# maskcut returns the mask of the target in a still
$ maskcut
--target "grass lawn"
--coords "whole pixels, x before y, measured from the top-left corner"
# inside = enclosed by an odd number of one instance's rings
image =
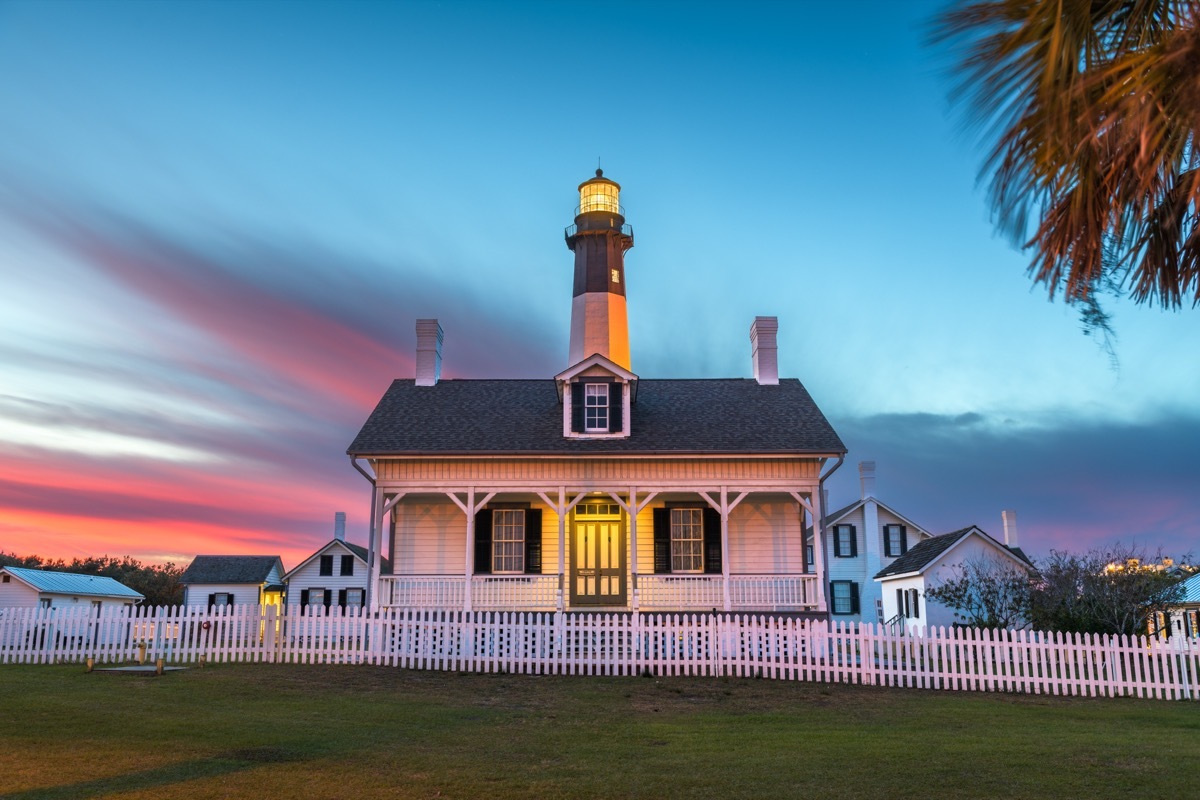
[[[945,693],[737,679],[548,677],[419,672],[366,666],[217,665],[154,677],[83,672],[80,666],[0,666],[0,800],[47,798],[538,798],[795,797],[812,798],[1119,797],[1194,797],[1200,762],[1200,705],[1182,702]]]

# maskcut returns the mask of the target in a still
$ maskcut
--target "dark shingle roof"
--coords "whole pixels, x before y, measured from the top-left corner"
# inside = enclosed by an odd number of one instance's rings
[[[232,555],[198,555],[180,577],[180,582],[184,584],[260,584],[268,578],[271,570],[279,561],[279,557],[274,555],[258,556]]]
[[[937,536],[921,541],[874,576],[875,579],[896,575],[917,572],[934,561],[961,539],[973,531],[977,531],[996,544],[999,548],[1007,550],[1023,562],[1032,567],[1032,563],[1019,548],[1009,548],[992,538],[976,526],[969,526],[959,530]]]
[[[973,529],[970,527],[930,538],[919,542],[873,577],[880,578],[895,575],[916,572],[936,559]]]
[[[563,436],[563,412],[553,380],[444,380],[431,387],[417,387],[413,380],[395,380],[346,452],[352,455],[452,454],[495,454],[814,453],[845,453],[845,446],[798,379],[782,379],[778,386],[761,385],[752,379],[640,380],[637,385],[630,437],[609,439],[568,439]]]

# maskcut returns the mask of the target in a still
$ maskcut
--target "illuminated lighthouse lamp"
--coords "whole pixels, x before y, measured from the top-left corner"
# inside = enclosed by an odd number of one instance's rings
[[[602,170],[597,169],[595,178],[587,180],[579,186],[580,197],[579,214],[594,212],[614,213],[623,216],[619,201],[620,186],[616,182],[603,177]]]

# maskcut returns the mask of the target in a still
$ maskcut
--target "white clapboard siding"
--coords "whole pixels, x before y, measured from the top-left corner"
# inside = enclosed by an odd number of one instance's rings
[[[367,613],[357,609],[307,610],[246,605],[209,610],[197,607],[105,609],[0,608],[0,663],[129,662],[143,651],[149,663],[258,662],[352,664],[365,663],[415,669],[585,675],[734,676],[940,690],[1200,700],[1200,644],[1199,640],[943,628],[902,635],[872,624],[859,625],[752,614],[581,614],[404,609]]]
[[[210,595],[217,593],[225,593],[232,594],[234,598],[234,605],[257,605],[260,601],[260,584],[190,584],[186,586],[185,604],[192,606],[208,606]]]
[[[334,541],[319,550],[308,560],[290,572],[287,577],[287,602],[289,606],[297,606],[301,604],[302,591],[314,588],[321,588],[331,593],[331,604],[337,605],[340,591],[347,589],[359,589],[365,592],[368,580],[367,565],[341,542]],[[323,554],[332,556],[332,575],[320,575],[320,558]],[[341,562],[344,555],[353,559],[353,573],[347,576],[341,574]]]

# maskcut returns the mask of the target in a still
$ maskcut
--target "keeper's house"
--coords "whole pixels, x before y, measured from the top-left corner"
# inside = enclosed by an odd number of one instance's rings
[[[799,380],[778,378],[775,317],[756,317],[750,329],[753,379],[642,379],[630,369],[624,254],[634,243],[619,202],[619,186],[598,173],[579,187],[580,205],[565,238],[575,264],[568,367],[545,380],[440,380],[443,331],[436,320],[417,320],[416,377],[394,381],[347,450],[354,464],[374,485],[370,548],[370,606],[470,610],[705,610],[827,612],[822,547],[806,563],[803,530],[819,520],[822,471],[831,459],[841,463],[846,448]],[[392,570],[380,569],[385,554]]]

